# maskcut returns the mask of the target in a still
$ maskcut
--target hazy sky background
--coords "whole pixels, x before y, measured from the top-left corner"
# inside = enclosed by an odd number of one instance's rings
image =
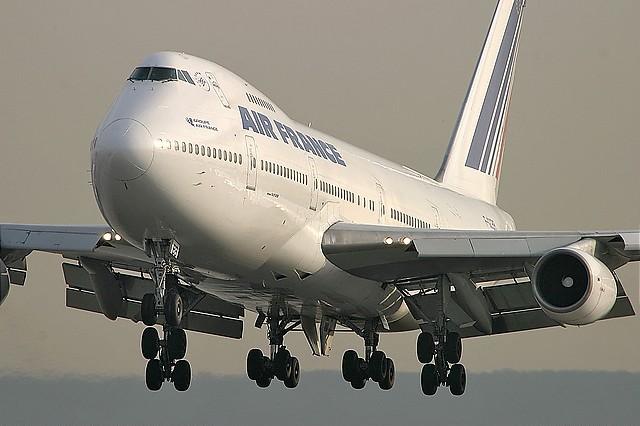
[[[89,144],[95,130],[132,69],[148,54],[160,50],[177,50],[208,58],[239,74],[258,87],[293,118],[432,176],[438,169],[494,9],[495,0],[407,1],[299,1],[187,2],[127,1],[30,2],[3,0],[0,18],[0,147],[0,222],[83,224],[102,222],[89,183]],[[520,229],[637,229],[640,225],[638,108],[640,56],[637,1],[537,0],[528,2],[519,53],[499,200],[500,206],[512,214]],[[0,373],[44,377],[70,374],[143,377],[145,363],[138,350],[143,326],[65,308],[60,257],[33,253],[29,258],[29,276],[26,288],[13,287],[0,312]],[[606,321],[581,329],[559,329],[467,340],[463,361],[469,371],[567,369],[640,371],[638,352],[640,319]],[[246,351],[255,346],[266,348],[265,331],[252,328],[254,316],[250,315],[242,342],[190,333],[188,355],[195,373],[244,374]],[[340,333],[330,359],[312,358],[302,334],[286,340],[300,358],[303,370],[332,369],[338,378],[341,353],[350,346],[362,351],[361,340]],[[382,347],[400,370],[418,373],[414,333],[382,337]],[[625,268],[619,272],[638,309],[638,266]]]

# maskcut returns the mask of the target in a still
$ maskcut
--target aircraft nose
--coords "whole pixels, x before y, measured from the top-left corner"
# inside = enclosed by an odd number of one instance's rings
[[[145,125],[136,120],[125,118],[114,121],[107,125],[98,137],[95,147],[97,162],[101,163],[99,167],[111,177],[117,180],[124,181],[132,180],[140,177],[150,168],[154,154],[154,145],[151,134]]]

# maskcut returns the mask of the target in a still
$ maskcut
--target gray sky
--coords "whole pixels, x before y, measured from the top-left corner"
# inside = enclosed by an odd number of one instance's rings
[[[294,390],[286,389],[282,383],[273,383],[268,391],[258,388],[245,377],[231,376],[224,377],[203,375],[195,378],[189,393],[177,393],[169,386],[158,392],[148,392],[136,377],[95,380],[72,378],[40,379],[0,377],[0,389],[9,389],[0,399],[3,424],[44,425],[88,425],[113,424],[182,425],[213,424],[217,426],[258,425],[296,426],[357,425],[375,426],[432,424],[437,425],[637,425],[640,412],[636,397],[640,392],[640,375],[620,372],[554,372],[532,373],[504,372],[471,375],[465,396],[453,399],[447,389],[440,389],[434,397],[426,398],[420,392],[416,374],[399,373],[393,392],[383,392],[371,381],[363,390],[353,390],[339,376],[320,372],[302,372],[300,386]]]
[[[3,68],[0,81],[0,174],[0,222],[47,223],[101,223],[89,183],[88,149],[93,133],[129,73],[146,54],[159,50],[178,50],[211,59],[251,81],[294,118],[429,175],[435,174],[443,155],[495,5],[494,0],[307,2],[303,1],[185,2],[120,1],[34,2],[4,1],[0,18],[0,40]],[[519,54],[499,201],[522,229],[583,229],[638,228],[640,224],[637,111],[640,30],[636,21],[640,8],[637,1],[539,0],[528,2]],[[138,351],[141,326],[122,320],[113,323],[100,316],[66,309],[59,257],[36,254],[29,257],[29,278],[26,288],[14,288],[0,311],[0,374],[12,373],[39,376],[77,374],[142,377],[145,363]],[[465,341],[464,363],[470,371],[555,369],[622,370],[640,371],[637,354],[640,319],[606,321],[586,328],[549,330]],[[195,372],[223,374],[243,373],[246,351],[255,346],[267,347],[263,331],[253,329],[251,315],[242,341],[191,334],[188,355]],[[360,340],[340,334],[330,359],[312,358],[301,334],[287,340],[301,359],[302,369],[338,369],[342,351],[351,346],[361,350]],[[416,333],[382,337],[382,347],[402,371],[419,371],[414,349]],[[620,273],[638,309],[638,266],[624,268]]]

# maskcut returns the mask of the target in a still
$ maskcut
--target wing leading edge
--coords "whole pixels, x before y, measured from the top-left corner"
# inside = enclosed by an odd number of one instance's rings
[[[12,285],[23,285],[26,279],[27,267],[26,257],[33,251],[38,251],[59,254],[78,263],[63,263],[63,273],[67,284],[66,305],[72,308],[103,314],[111,319],[128,318],[136,322],[140,320],[140,303],[143,295],[154,291],[154,283],[143,275],[155,264],[145,252],[129,244],[106,225],[50,225],[0,224],[0,271],[3,275],[0,290],[0,303],[8,291],[7,279]],[[244,307],[222,300],[185,285],[183,289],[183,296],[189,308],[180,325],[187,330],[233,338],[241,338],[243,330]],[[126,271],[136,271],[138,275],[127,274]],[[97,269],[100,273],[99,279],[95,279]]]
[[[423,330],[427,330],[438,320],[435,316],[445,302],[450,327],[456,329],[462,337],[472,337],[490,334],[498,334],[544,328],[563,325],[545,314],[535,299],[529,277],[534,264],[543,256],[553,250],[571,245],[587,239],[597,241],[598,257],[612,271],[629,262],[640,260],[640,231],[586,232],[575,231],[553,232],[445,230],[425,230],[384,226],[337,223],[326,231],[323,238],[322,249],[328,260],[343,270],[357,276],[395,286],[400,291],[412,314]],[[632,316],[635,312],[616,274],[617,295],[612,309],[603,319]],[[448,279],[445,294],[446,302],[438,292],[438,279]]]

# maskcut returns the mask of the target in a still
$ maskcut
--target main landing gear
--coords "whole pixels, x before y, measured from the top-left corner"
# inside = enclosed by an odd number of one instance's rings
[[[180,326],[184,312],[184,305],[179,289],[177,276],[173,274],[169,251],[175,250],[167,240],[159,241],[149,242],[151,254],[156,264],[152,271],[152,278],[155,285],[155,293],[144,294],[141,305],[141,318],[144,324],[148,326],[142,334],[141,345],[143,357],[148,360],[146,371],[146,383],[149,390],[158,391],[164,381],[172,381],[177,391],[185,391],[189,388],[191,380],[191,368],[189,362],[183,359],[186,355],[187,345],[186,333]],[[161,339],[157,329],[153,327],[157,322],[158,314],[165,315]]]
[[[344,354],[342,360],[342,375],[345,381],[349,382],[354,389],[363,389],[366,383],[370,379],[378,383],[379,387],[384,390],[389,390],[393,387],[395,380],[395,368],[393,360],[387,357],[384,352],[377,350],[379,339],[379,335],[374,331],[375,327],[373,322],[368,321],[363,332],[360,334],[364,337],[365,343],[365,358],[360,358],[354,350],[347,350]]]
[[[270,356],[266,357],[260,349],[253,349],[249,351],[247,358],[247,374],[250,380],[255,381],[258,386],[262,388],[268,388],[274,378],[282,381],[287,388],[294,388],[298,386],[300,378],[300,365],[298,359],[290,354],[284,345],[284,335],[297,326],[299,321],[288,327],[287,324],[291,321],[285,316],[279,314],[279,309],[276,313],[271,315],[268,319],[268,336],[270,344]]]
[[[459,396],[464,393],[466,385],[466,372],[464,366],[459,363],[462,353],[462,342],[460,336],[454,332],[446,332],[443,328],[436,333],[437,338],[437,342],[434,340],[434,336],[428,332],[423,332],[418,336],[417,345],[417,356],[419,361],[424,364],[421,373],[421,387],[424,394],[430,396],[435,394],[439,386],[448,386],[453,395]],[[430,362],[435,359],[434,363]]]

